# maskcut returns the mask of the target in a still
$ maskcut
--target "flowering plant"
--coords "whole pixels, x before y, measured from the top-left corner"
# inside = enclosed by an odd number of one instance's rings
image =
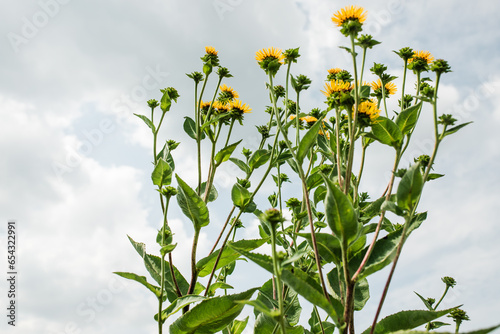
[[[447,315],[455,321],[457,333],[462,321],[469,320],[467,314],[457,307],[442,310],[438,308],[446,294],[456,283],[452,277],[443,277],[446,288],[439,301],[418,295],[426,309],[398,312],[379,321],[380,313],[405,242],[414,230],[420,227],[428,215],[417,210],[425,184],[443,176],[432,171],[441,141],[469,123],[457,124],[452,115],[438,114],[438,90],[442,74],[450,72],[450,67],[445,60],[433,58],[429,52],[404,47],[395,53],[402,59],[403,79],[397,111],[388,112],[387,99],[397,93],[394,76],[388,74],[386,65],[375,63],[370,70],[378,79],[370,84],[363,81],[367,51],[380,43],[368,35],[361,34],[367,14],[362,7],[349,6],[333,15],[332,20],[350,41],[350,47],[342,47],[353,59],[352,71],[336,68],[329,69],[324,89],[326,109],[314,108],[308,114],[301,111],[300,96],[312,83],[305,75],[291,75],[291,68],[300,56],[298,48],[282,51],[276,48],[262,49],[256,53],[256,60],[267,76],[267,87],[270,101],[268,122],[257,127],[261,140],[257,150],[243,149],[240,158],[234,153],[243,139],[233,139],[236,123],[243,125],[244,116],[252,109],[240,100],[237,92],[222,81],[232,76],[227,68],[220,66],[218,52],[212,47],[206,47],[202,71],[187,74],[194,82],[194,116],[185,118],[183,129],[196,142],[197,170],[196,184],[190,185],[176,172],[172,151],[180,144],[170,139],[158,150],[157,136],[167,113],[180,96],[174,88],[162,89],[161,101],[149,100],[150,116],[138,115],[153,132],[153,169],[151,178],[159,193],[163,222],[157,237],[160,256],[147,254],[145,245],[130,238],[156,285],[143,276],[125,272],[116,272],[119,276],[139,282],[156,296],[159,305],[155,316],[160,334],[166,320],[178,312],[182,313],[169,327],[169,333],[242,333],[249,319],[235,320],[246,305],[254,307],[254,333],[333,333],[336,327],[340,333],[354,333],[354,313],[362,310],[370,296],[368,277],[390,265],[390,271],[371,326],[362,333],[404,333],[424,325],[428,331],[448,324],[436,320]],[[197,248],[201,230],[210,228],[209,208],[214,201],[220,201],[214,184],[219,166],[233,162],[245,176],[236,179],[230,193],[230,208],[224,225],[209,254],[198,255]],[[367,150],[374,145],[385,145],[395,150],[390,179],[383,194],[372,197],[361,191]],[[175,267],[171,254],[176,249],[175,236],[168,223],[168,212],[173,196],[184,214],[192,222],[194,233],[190,257],[191,271],[189,278]],[[414,157],[414,163],[404,168],[400,166],[424,108],[432,109],[434,148],[428,155]],[[239,258],[246,258],[270,273],[270,277],[262,286],[229,295],[231,278]],[[253,217],[260,219],[259,238],[248,240],[236,238],[236,231]],[[268,196],[271,209],[262,211],[255,202],[272,171],[276,191]],[[296,182],[300,199],[283,194],[283,182]],[[215,68],[217,87],[209,99],[204,101],[207,85]],[[304,301],[313,305],[307,329],[301,315],[301,305]],[[283,66],[286,70],[284,85],[277,85],[274,80]],[[411,72],[415,75],[415,91],[406,89]],[[270,256],[254,250],[270,245]],[[208,156],[204,155],[204,143],[208,143]],[[500,326],[479,331],[486,334]],[[435,73],[433,79],[423,76],[429,72]],[[357,55],[362,54],[359,69]],[[256,169],[263,170],[256,178]]]

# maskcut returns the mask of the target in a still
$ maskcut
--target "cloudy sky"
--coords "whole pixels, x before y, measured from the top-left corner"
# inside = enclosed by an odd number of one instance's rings
[[[10,332],[54,334],[71,333],[151,333],[156,329],[152,316],[156,309],[156,299],[140,285],[114,276],[112,271],[128,271],[146,275],[140,259],[127,241],[126,234],[149,245],[150,252],[157,252],[154,240],[160,221],[158,199],[150,180],[151,164],[151,134],[132,113],[147,113],[146,100],[161,97],[159,89],[173,85],[182,96],[172,109],[162,131],[161,140],[172,139],[184,142],[174,153],[178,171],[185,180],[193,180],[194,153],[180,127],[184,117],[191,114],[193,99],[192,81],[184,74],[201,70],[201,57],[207,44],[217,48],[222,63],[235,77],[227,81],[253,109],[237,132],[245,137],[243,144],[251,149],[257,139],[253,125],[262,124],[266,102],[265,78],[255,61],[255,51],[272,46],[285,49],[299,46],[302,56],[291,72],[308,75],[313,81],[303,100],[302,108],[324,107],[321,90],[327,68],[352,68],[344,52],[337,47],[348,43],[330,21],[331,14],[350,3],[364,6],[369,12],[365,30],[383,43],[372,50],[366,63],[381,62],[387,64],[392,75],[402,75],[401,61],[392,51],[406,46],[427,51],[450,62],[453,72],[444,76],[440,88],[440,113],[451,113],[461,122],[475,122],[444,142],[434,170],[447,176],[428,184],[420,209],[429,211],[428,220],[408,241],[382,314],[423,307],[413,291],[438,299],[443,287],[441,276],[453,276],[459,283],[443,304],[444,308],[463,304],[472,321],[462,324],[465,331],[498,324],[500,257],[498,217],[498,188],[500,107],[493,100],[500,92],[500,41],[499,4],[488,0],[466,1],[395,0],[358,2],[315,0],[275,1],[264,0],[108,1],[47,0],[10,2],[0,0],[3,8],[0,23],[0,185],[0,253],[5,254],[7,221],[16,220],[18,231],[18,302],[17,327]],[[368,157],[365,190],[377,196],[385,186],[392,152],[379,146]],[[189,267],[185,257],[190,248],[192,226],[175,208],[169,216],[178,246],[174,263],[188,276]],[[251,264],[241,265],[242,271],[231,283],[242,289],[262,284],[270,277]],[[429,151],[431,122],[424,117],[406,161]],[[359,331],[368,326],[380,294],[376,291],[387,277],[384,271],[372,279],[373,292],[365,314],[357,317]],[[239,174],[230,167],[223,168],[218,186],[222,198]],[[211,212],[213,230],[217,232],[227,209],[218,203]],[[248,215],[241,238],[256,237],[255,221]],[[214,232],[204,232],[200,240],[201,255],[211,248]],[[4,278],[0,288],[4,310],[7,291]],[[6,273],[6,256],[0,256],[0,265]],[[1,331],[8,327],[2,314]],[[261,199],[262,210],[269,205]]]

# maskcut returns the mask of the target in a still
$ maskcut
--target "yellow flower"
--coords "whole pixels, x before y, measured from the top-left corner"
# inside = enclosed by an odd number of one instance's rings
[[[237,92],[232,88],[228,86],[225,84],[219,87],[224,98],[229,98],[230,100],[235,99],[237,99],[239,96]]]
[[[340,92],[347,91],[351,89],[352,89],[351,83],[342,81],[343,80],[333,80],[331,81],[326,83],[325,86],[325,91],[321,91],[325,96],[329,97],[332,93],[336,92]]]
[[[211,103],[209,101],[203,102],[205,101],[200,100],[200,108],[206,110],[208,110],[209,106],[210,108]]]
[[[392,95],[396,93],[397,89],[396,85],[392,82],[389,82],[385,84],[385,92],[390,95]],[[382,84],[380,79],[377,79],[377,81],[375,81],[370,84],[373,90],[376,91],[381,89],[382,85]]]
[[[360,23],[363,23],[366,19],[367,14],[364,12],[364,8],[356,6],[348,6],[344,8],[343,8],[333,15],[332,20],[339,27],[343,25],[346,21],[351,20],[356,20]]]
[[[426,51],[414,51],[414,53],[412,57],[408,59],[409,64],[410,63],[416,60],[422,60],[426,62],[427,64],[431,63],[434,59],[430,52]]]
[[[230,108],[232,111],[236,111],[240,113],[250,113],[252,109],[245,103],[243,103],[239,100],[234,100],[234,101],[230,103]]]
[[[273,47],[272,48],[264,49],[257,51],[256,55],[256,59],[259,63],[267,59],[271,58],[276,59],[281,63],[285,57],[282,53],[281,49],[277,49]]]
[[[342,71],[342,69],[338,68],[331,68],[333,69],[329,69],[328,72],[330,74],[336,74]]]
[[[369,100],[361,103],[358,108],[358,113],[364,114],[368,116],[369,116],[370,120],[372,121],[378,118],[380,111],[377,107],[377,102],[376,104],[373,100]]]
[[[219,101],[215,101],[213,105],[213,108],[218,109],[216,110],[220,113],[224,112],[228,112],[230,109],[230,104],[221,102]]]
[[[308,123],[313,123],[317,121],[317,118],[312,116],[305,116],[300,118],[301,121],[304,121]]]
[[[206,46],[205,49],[207,54],[216,55],[218,54],[218,50],[217,52],[214,47],[210,46]]]

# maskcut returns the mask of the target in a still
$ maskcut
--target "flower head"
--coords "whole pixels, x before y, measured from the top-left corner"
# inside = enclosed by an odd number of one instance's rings
[[[414,53],[412,57],[408,59],[408,68],[416,72],[428,71],[429,67],[429,65],[434,59],[430,52],[426,51],[414,51]]]
[[[281,49],[277,49],[273,47],[271,48],[258,50],[256,54],[256,59],[262,69],[264,69],[267,74],[275,75],[279,69],[279,68],[283,63],[283,59],[286,57],[282,53]]]
[[[343,71],[342,69],[338,68],[332,68],[328,70],[327,81],[330,81],[338,79],[337,76],[337,74]]]
[[[218,97],[218,100],[222,102],[230,102],[239,97],[238,93],[232,88],[226,85],[226,84],[222,84],[224,85],[220,86],[220,93]]]
[[[232,117],[240,122],[240,124],[243,119],[243,115],[246,113],[250,113],[252,109],[245,103],[243,103],[239,100],[235,100],[229,103],[229,110],[231,114]]]
[[[374,121],[378,118],[380,111],[377,106],[377,102],[376,104],[373,100],[366,100],[368,101],[361,102],[359,106],[358,107],[358,121],[361,127],[369,126]]]
[[[451,72],[451,68],[447,61],[442,59],[436,59],[431,66],[431,71],[433,71],[439,74]]]
[[[210,46],[206,46],[205,49],[206,53],[212,55],[216,56],[218,55],[218,51],[216,51],[214,47]]]
[[[366,19],[366,12],[364,12],[364,8],[356,6],[349,6],[340,10],[331,17],[332,21],[339,27],[341,27],[341,33],[346,36],[353,35],[357,35],[362,29],[362,24]]]
[[[356,6],[348,6],[336,12],[331,18],[334,23],[339,27],[350,20],[354,20],[360,22],[358,23],[363,23],[366,19],[367,14],[364,12],[364,8]]]
[[[373,95],[380,99],[382,98],[382,83],[380,79],[376,79],[378,80],[373,82],[370,85],[374,91]],[[384,93],[385,97],[388,97],[388,95],[393,95],[396,93],[397,89],[396,85],[392,82],[387,82],[384,86]]]
[[[328,97],[334,93],[339,92],[343,92],[352,90],[352,86],[350,82],[345,82],[341,80],[334,80],[336,81],[331,81],[326,83],[325,86],[325,91],[322,91],[324,95]]]

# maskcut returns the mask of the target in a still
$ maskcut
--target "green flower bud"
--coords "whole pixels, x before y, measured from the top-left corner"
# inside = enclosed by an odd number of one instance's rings
[[[453,126],[457,120],[450,114],[444,114],[440,116],[439,119],[438,123],[441,124],[448,126]]]
[[[409,47],[406,47],[402,48],[398,51],[393,51],[398,55],[406,62],[411,58],[413,57],[414,53],[413,49]]]
[[[449,287],[453,288],[456,284],[456,280],[454,278],[447,276],[441,278],[444,283],[445,283],[447,287]]]
[[[168,140],[167,142],[167,146],[170,151],[173,151],[174,150],[179,146],[180,142],[176,142],[175,140]]]
[[[380,77],[387,69],[387,67],[385,65],[377,63],[374,63],[373,67],[370,70],[371,72]]]
[[[159,105],[158,101],[154,99],[151,99],[147,101],[148,106],[152,109],[154,109],[159,106]]]
[[[261,219],[266,222],[270,224],[272,228],[276,228],[277,225],[285,221],[285,219],[283,218],[280,210],[272,208],[267,210],[261,215]]]
[[[451,68],[447,61],[446,61],[442,59],[438,59],[434,61],[431,66],[430,69],[437,74],[439,74],[451,72]]]

